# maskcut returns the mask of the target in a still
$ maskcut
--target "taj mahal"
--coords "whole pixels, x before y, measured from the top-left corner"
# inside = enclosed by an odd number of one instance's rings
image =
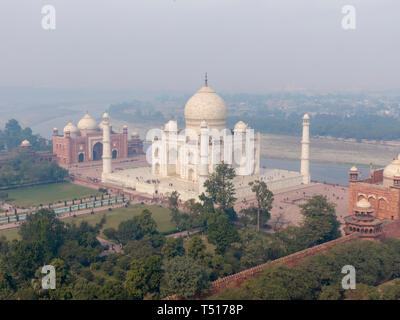
[[[146,139],[152,145],[147,149],[146,157],[150,166],[121,170],[112,171],[111,127],[109,115],[105,112],[101,126],[103,131],[103,165],[102,180],[103,184],[129,190],[133,190],[156,197],[166,196],[174,191],[178,191],[182,200],[197,199],[200,194],[205,191],[204,183],[215,170],[216,166],[222,162],[226,163],[235,169],[236,176],[234,182],[237,198],[251,198],[252,194],[249,182],[256,180],[265,181],[269,189],[274,192],[279,190],[298,187],[310,183],[309,162],[309,117],[306,113],[303,118],[303,130],[301,156],[301,168],[300,172],[267,168],[260,168],[260,152],[261,134],[256,132],[247,124],[242,121],[237,122],[232,129],[227,128],[227,106],[225,101],[209,86],[206,78],[204,86],[187,101],[184,111],[185,123],[185,128],[179,128],[176,121],[170,120],[160,129],[149,129]]]

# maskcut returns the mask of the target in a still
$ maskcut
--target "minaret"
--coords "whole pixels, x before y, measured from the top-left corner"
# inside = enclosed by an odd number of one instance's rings
[[[303,129],[302,138],[301,145],[302,143],[301,162],[301,173],[303,177],[303,183],[305,184],[309,184],[310,182],[309,160],[309,148],[310,140],[309,135],[310,119],[308,114],[304,114],[302,123]]]
[[[109,117],[108,113],[104,113],[103,118],[102,124],[103,134],[103,157],[102,155],[103,163],[102,182],[105,182],[106,175],[112,172],[112,157],[111,152],[110,131],[110,126]]]
[[[200,194],[204,192],[205,192],[204,182],[208,179],[209,173],[209,136],[208,127],[206,121],[203,120],[201,123],[200,130],[200,155],[199,178],[199,192]]]

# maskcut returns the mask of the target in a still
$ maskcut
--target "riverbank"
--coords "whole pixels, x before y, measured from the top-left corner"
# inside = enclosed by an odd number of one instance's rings
[[[390,163],[393,158],[400,152],[400,146],[380,143],[340,141],[340,140],[327,137],[320,137],[316,138],[311,138],[310,149],[310,160],[315,162],[351,165],[368,165],[371,161],[375,167],[383,167]],[[299,160],[301,152],[301,137],[276,135],[268,134],[263,134],[261,144],[261,156],[267,158],[280,159]]]

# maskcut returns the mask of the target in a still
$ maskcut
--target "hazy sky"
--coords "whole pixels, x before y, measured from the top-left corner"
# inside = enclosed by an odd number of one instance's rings
[[[99,88],[167,91],[193,91],[201,87],[204,71],[209,73],[210,85],[219,91],[232,92],[266,92],[273,90],[306,88],[327,90],[400,88],[400,0],[166,0],[0,0],[0,86],[24,86],[70,88]],[[343,15],[341,11],[343,5],[354,5],[357,10],[357,30],[343,31],[341,24]],[[56,10],[56,31],[46,31],[41,28],[42,6],[52,3]]]

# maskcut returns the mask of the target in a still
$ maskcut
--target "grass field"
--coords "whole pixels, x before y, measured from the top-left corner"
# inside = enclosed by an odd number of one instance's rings
[[[6,202],[17,206],[27,207],[41,204],[46,205],[53,202],[76,199],[86,197],[92,195],[100,195],[98,191],[88,188],[70,183],[57,183],[55,184],[50,184],[19,188],[6,191],[10,200],[6,200]]]
[[[13,229],[1,230],[0,233],[0,237],[3,236],[5,236],[7,240],[11,241],[15,239],[20,239],[18,232],[19,228],[11,228]]]
[[[122,208],[114,209],[111,211],[105,211],[93,214],[83,215],[75,217],[69,218],[64,219],[63,221],[69,223],[74,223],[78,224],[82,221],[87,221],[89,224],[94,225],[100,221],[103,215],[106,215],[106,223],[102,229],[111,228],[117,228],[120,223],[140,214],[143,209],[149,209],[152,213],[152,217],[156,222],[158,226],[158,231],[162,233],[165,232],[170,232],[176,229],[175,225],[170,221],[170,210],[164,207],[143,205],[135,205],[127,208]]]
[[[127,208],[120,208],[109,211],[104,211],[93,214],[89,214],[63,219],[64,223],[72,223],[79,224],[83,221],[87,221],[89,224],[94,225],[99,222],[104,214],[106,217],[106,223],[103,228],[103,230],[110,227],[117,228],[120,222],[128,220],[135,216],[139,215],[145,207],[152,212],[152,217],[157,223],[159,232],[170,232],[176,229],[174,224],[170,220],[170,211],[166,208],[157,206],[139,205],[135,205]],[[0,236],[5,236],[9,240],[18,239],[18,228],[12,228],[14,229],[2,230],[0,232]],[[102,233],[101,237],[105,237]]]

